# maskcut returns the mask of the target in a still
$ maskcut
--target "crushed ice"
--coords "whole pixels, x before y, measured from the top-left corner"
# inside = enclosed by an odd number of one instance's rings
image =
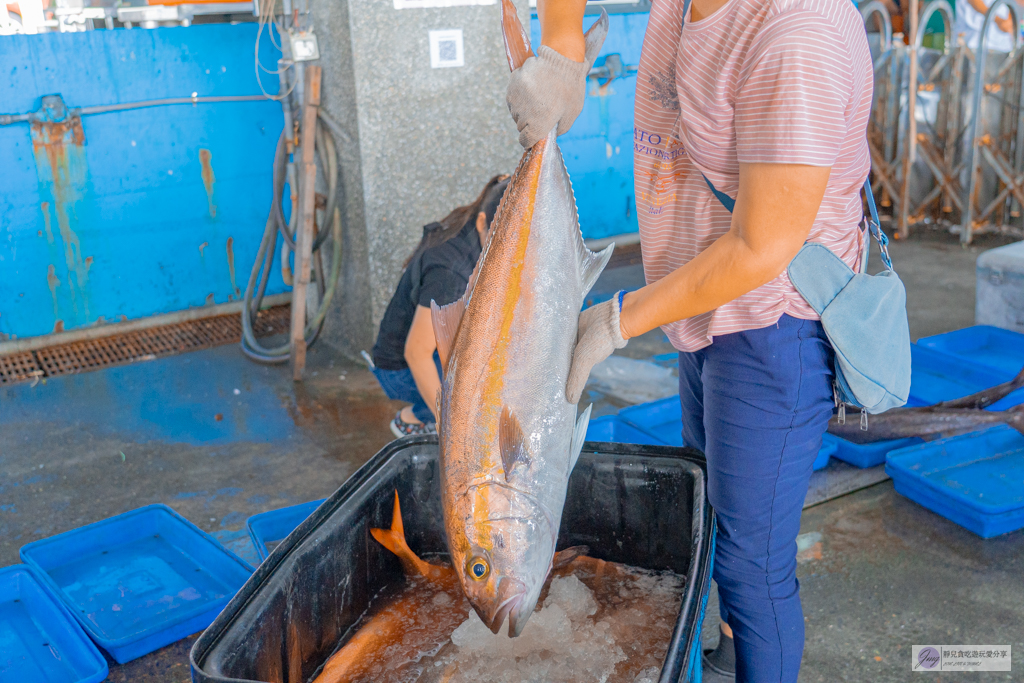
[[[628,579],[604,586],[600,597],[575,575],[553,578],[541,608],[532,615],[522,634],[517,638],[508,638],[505,628],[493,635],[474,612],[452,633],[451,640],[455,647],[444,648],[432,664],[445,682],[541,683],[554,682],[607,683],[612,680],[627,683],[656,683],[678,608],[682,581],[678,576],[646,572],[630,574]]]
[[[509,638],[504,630],[494,635],[474,612],[452,635],[452,641],[458,648],[458,673],[450,680],[471,681],[489,680],[504,683],[527,681],[564,681],[581,680],[606,683],[618,662],[625,660],[625,655],[612,638],[610,624],[606,621],[594,622],[588,618],[598,610],[592,591],[574,576],[552,579],[548,598],[540,611],[533,614],[519,638]]]

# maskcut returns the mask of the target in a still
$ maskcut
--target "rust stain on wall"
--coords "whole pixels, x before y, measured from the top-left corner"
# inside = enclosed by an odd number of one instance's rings
[[[79,217],[78,213],[88,182],[88,171],[84,150],[85,139],[80,117],[70,116],[62,121],[31,121],[31,135],[39,182],[44,196],[49,196],[56,216],[67,269],[67,294],[70,298],[71,310],[60,316],[60,300],[56,295],[56,287],[50,287],[55,299],[55,318],[71,319],[75,325],[89,322],[89,304],[87,291],[89,264],[83,256],[80,242],[76,230]],[[50,215],[50,200],[41,203],[48,242],[54,243]],[[56,278],[52,264],[49,272]]]
[[[54,239],[52,229],[50,211],[50,203],[45,201],[41,203],[41,208],[43,215],[46,238],[49,245],[54,245]]]
[[[211,162],[212,155],[209,149],[200,148],[199,153],[202,179],[208,199],[209,214],[211,218],[216,218],[217,207],[214,201],[214,189],[215,177]]]
[[[204,255],[204,249],[208,246],[208,242],[203,241],[203,243],[199,245],[199,250],[201,259]]]
[[[230,278],[231,288],[234,296],[240,296],[240,291],[236,284],[235,270],[233,248],[233,237],[229,236],[227,239],[226,246],[227,258]],[[232,300],[232,295],[229,295],[229,301]]]
[[[61,283],[55,272],[55,268],[53,264],[48,264],[47,281],[53,302],[54,314],[55,319],[59,316],[59,304],[57,294],[57,289]]]

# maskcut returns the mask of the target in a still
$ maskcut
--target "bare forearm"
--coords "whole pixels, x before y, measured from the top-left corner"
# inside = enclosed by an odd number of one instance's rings
[[[410,369],[418,391],[436,419],[436,398],[440,385],[440,380],[434,360],[434,354],[437,347],[432,326],[430,309],[422,305],[417,305],[405,344],[404,357]]]
[[[793,254],[783,253],[757,253],[734,231],[730,231],[684,266],[646,287],[626,295],[620,317],[623,336],[627,338],[637,336],[662,325],[703,314],[727,303],[771,281],[781,273]]]
[[[1003,17],[995,16],[994,20],[998,28],[1005,33],[1011,33],[1014,27],[1012,21],[1007,17]],[[978,12],[983,15],[987,14],[988,8],[982,0],[968,0],[970,5]]]
[[[406,354],[406,359],[411,371],[418,391],[436,418],[436,397],[440,387],[440,380],[432,355]]]
[[[692,260],[662,279],[625,296],[620,317],[621,334],[625,338],[639,335],[659,326],[705,313],[725,304],[773,280],[785,269],[807,238],[821,203],[830,173],[830,168],[780,164],[740,164],[739,189],[730,230]]]
[[[583,62],[585,57],[585,45],[582,22],[586,6],[586,0],[538,0],[538,18],[541,24],[542,44],[558,52],[567,58],[577,62]]]

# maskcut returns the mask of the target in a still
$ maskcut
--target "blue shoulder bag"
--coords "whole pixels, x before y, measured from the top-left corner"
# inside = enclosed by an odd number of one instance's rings
[[[885,270],[875,276],[855,272],[823,244],[806,243],[788,266],[788,275],[795,288],[818,314],[835,352],[835,393],[841,423],[845,421],[845,406],[849,404],[862,410],[861,426],[867,428],[867,414],[876,414],[905,404],[908,398],[911,378],[911,359],[905,288],[892,266],[887,248],[888,238],[880,229],[877,211],[869,181],[865,181],[864,189],[871,215],[865,218],[866,229],[878,244]],[[712,192],[731,214],[736,204],[732,198],[716,189],[705,175],[705,180]]]

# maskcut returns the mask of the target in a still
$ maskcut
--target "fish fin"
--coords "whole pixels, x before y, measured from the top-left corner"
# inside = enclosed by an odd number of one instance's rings
[[[431,321],[442,369],[447,373],[448,360],[465,310],[469,291],[465,295],[453,303],[443,306],[438,306],[435,301],[431,300]]]
[[[585,59],[586,63],[593,65],[599,54],[609,30],[609,18],[606,10],[602,7],[601,15],[587,31],[584,35],[585,41]]]
[[[406,542],[398,494],[396,489],[394,499],[392,523],[390,530],[371,528],[370,532],[373,538],[399,558],[407,574],[416,574],[426,577],[432,577],[436,568],[432,565],[421,560],[409,547]]]
[[[580,256],[582,288],[584,298],[591,289],[606,266],[614,250],[615,244],[609,244],[606,248],[601,251],[596,253],[587,248],[583,242],[581,236],[580,241],[581,251]]]
[[[514,71],[521,66],[529,57],[533,56],[529,35],[525,30],[518,16],[516,7],[512,0],[501,0],[501,19],[503,36],[506,55],[510,70]]]
[[[528,449],[525,436],[518,419],[507,405],[503,408],[499,421],[499,447],[506,481],[510,480],[514,467],[519,463],[523,463],[528,468],[532,461]]]
[[[570,449],[570,460],[567,474],[571,474],[575,466],[582,449],[585,439],[593,404],[590,404],[576,422]]]
[[[565,566],[574,560],[578,557],[585,555],[591,551],[588,545],[579,545],[564,549],[555,553],[552,562],[552,568],[557,569]]]

